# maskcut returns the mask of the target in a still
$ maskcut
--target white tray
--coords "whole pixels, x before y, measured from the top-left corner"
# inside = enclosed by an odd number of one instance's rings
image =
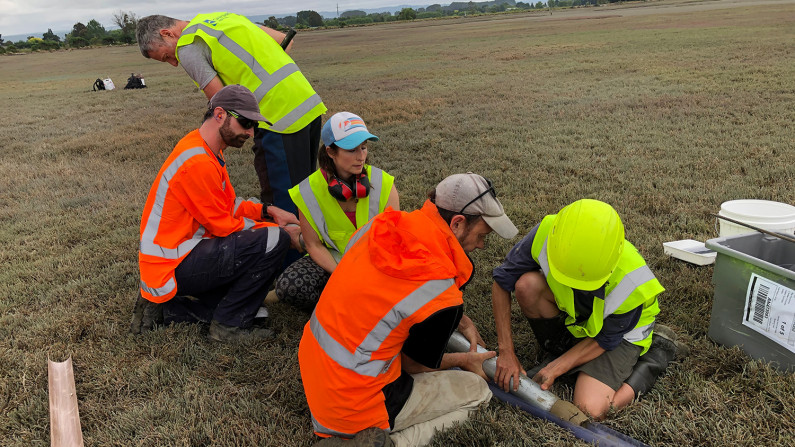
[[[663,243],[664,253],[678,259],[697,265],[708,265],[715,262],[716,252],[707,248],[703,242],[690,239],[682,240]]]

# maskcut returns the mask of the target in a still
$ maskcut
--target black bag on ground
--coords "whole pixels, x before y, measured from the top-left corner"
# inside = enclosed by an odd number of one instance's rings
[[[94,82],[93,87],[93,91],[105,90],[105,86],[103,81],[101,80],[103,79],[98,79]]]
[[[131,73],[131,76],[128,78],[127,83],[124,89],[133,89],[146,88],[145,82],[142,76]]]

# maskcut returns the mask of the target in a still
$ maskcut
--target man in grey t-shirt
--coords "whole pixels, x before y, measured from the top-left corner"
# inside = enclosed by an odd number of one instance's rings
[[[255,156],[254,163],[261,186],[260,198],[265,204],[296,212],[287,190],[314,172],[322,122],[321,115],[327,111],[320,98],[294,63],[279,45],[286,35],[275,30],[254,24],[244,17],[224,12],[198,15],[191,22],[158,15],[143,17],[137,24],[137,36],[142,55],[174,66],[181,65],[190,77],[209,98],[226,84],[242,84],[254,92],[260,102],[262,114],[274,123],[270,126],[263,124],[256,130],[253,149]],[[283,71],[290,73],[281,80],[278,74]],[[222,53],[213,58],[213,48]],[[191,35],[188,41],[179,38]]]

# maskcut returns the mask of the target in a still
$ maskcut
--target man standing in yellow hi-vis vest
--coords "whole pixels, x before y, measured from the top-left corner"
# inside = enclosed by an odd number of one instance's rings
[[[507,391],[513,379],[514,388],[519,384],[519,374],[524,372],[516,356],[511,333],[511,293],[512,291],[542,350],[548,354],[547,360],[528,375],[546,390],[563,374],[577,374],[573,402],[596,419],[603,417],[610,407],[621,408],[631,403],[635,397],[648,391],[672,359],[686,348],[675,341],[674,331],[655,322],[659,309],[657,297],[664,289],[633,245],[624,238],[624,226],[616,210],[605,202],[583,198],[567,206],[557,214],[547,216],[510,250],[503,264],[493,270],[492,297],[499,347],[495,382]]]
[[[264,204],[295,212],[296,208],[286,191],[315,171],[321,126],[321,116],[326,110],[322,100],[280,44],[285,35],[275,30],[255,24],[245,17],[225,11],[198,15],[188,22],[160,15],[147,16],[139,20],[136,33],[141,52],[146,57],[176,66],[180,64],[209,99],[225,85],[241,84],[253,92],[260,106],[260,111],[272,124],[260,122],[254,137],[254,163],[261,186],[260,198]]]

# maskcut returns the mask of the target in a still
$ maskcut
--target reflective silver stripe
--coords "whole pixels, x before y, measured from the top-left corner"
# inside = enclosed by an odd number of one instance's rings
[[[253,228],[257,223],[257,222],[248,218],[244,217],[243,219],[244,223],[244,226],[242,230],[247,230]]]
[[[266,246],[266,253],[271,251],[277,244],[280,236],[280,228],[275,226],[270,226],[266,228],[268,230]]]
[[[619,308],[624,301],[641,285],[656,278],[647,265],[644,265],[626,274],[619,283],[608,295],[605,299],[604,317],[611,315],[615,310]]]
[[[153,296],[158,296],[156,297],[164,296],[172,292],[176,289],[176,283],[174,278],[170,278],[165,285],[159,288],[152,288],[147,285],[142,279],[140,282],[140,286],[142,290]]]
[[[356,232],[354,234],[350,239],[347,244],[345,249],[346,253],[350,250],[352,246],[366,234],[370,229],[372,224],[372,220],[363,226]]]
[[[386,372],[391,364],[400,353],[388,361],[380,360],[371,360],[372,353],[376,351],[390,334],[401,322],[454,285],[454,279],[448,279],[427,281],[401,300],[378,321],[353,353],[341,344],[323,328],[314,311],[310,321],[310,328],[321,349],[332,359],[341,366],[362,375],[375,377]]]
[[[644,326],[639,326],[624,334],[623,338],[627,341],[633,343],[641,341],[647,338],[653,329],[655,324],[654,322]]]
[[[318,433],[322,433],[344,438],[349,439],[353,438],[356,434],[345,433],[336,431],[325,427],[316,420],[312,414],[311,417],[313,428],[313,430]]]
[[[235,216],[239,207],[244,201],[244,199],[237,197],[235,200],[234,207],[233,205],[232,215]]]
[[[371,175],[370,182],[372,189],[368,197],[369,203],[369,211],[368,220],[372,219],[378,214],[380,206],[380,198],[383,187],[383,171],[380,169],[375,167],[371,167]]]
[[[547,241],[546,239],[539,254],[539,263],[542,270],[546,278],[550,276],[550,272],[547,254]]]
[[[203,147],[196,147],[183,152],[164,170],[158,185],[153,205],[148,217],[141,239],[140,250],[143,254],[169,259],[178,259],[185,255],[196,246],[207,230],[201,225],[191,238],[181,243],[175,248],[166,248],[158,245],[153,241],[157,234],[170,181],[186,161],[195,156],[207,153]]]
[[[201,23],[190,26],[183,31],[183,35],[196,33],[200,29],[209,35],[217,39],[218,43],[239,59],[245,65],[250,69],[255,76],[259,79],[261,84],[253,91],[258,103],[261,102],[265,95],[280,82],[299,70],[295,63],[286,64],[271,74],[257,61],[255,57],[220,30],[212,28],[204,24]],[[290,125],[305,114],[303,112],[299,117],[290,122]],[[285,117],[278,121],[280,122],[284,121]]]
[[[318,201],[313,192],[308,177],[299,184],[299,191],[302,198],[303,198],[309,212],[310,216],[315,223],[317,229],[325,243],[331,247],[335,251],[340,252],[339,248],[334,243],[328,234],[327,224],[324,217]]]
[[[280,119],[275,122],[267,129],[276,132],[284,132],[289,127],[300,119],[315,107],[323,103],[318,94],[313,94],[302,103],[295,108]]]

